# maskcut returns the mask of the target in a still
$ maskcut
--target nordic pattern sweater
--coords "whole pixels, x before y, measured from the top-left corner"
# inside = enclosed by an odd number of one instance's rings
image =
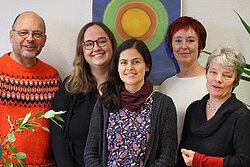
[[[24,118],[27,113],[32,112],[33,118],[38,112],[42,111],[46,112],[52,108],[52,105],[55,94],[59,87],[60,83],[60,77],[56,69],[38,59],[36,65],[32,67],[25,67],[17,63],[17,62],[10,58],[9,53],[7,53],[0,58],[0,132],[2,137],[8,133],[9,129],[9,125],[7,114],[9,115],[12,122],[20,118]],[[30,131],[25,129],[24,132],[16,133],[16,141],[12,144],[17,147],[17,152],[23,152],[28,156],[25,159],[27,166],[54,166],[55,164],[52,152],[50,138],[50,134],[41,128],[34,128],[36,133]],[[43,126],[49,128],[49,120],[41,119],[37,121]]]

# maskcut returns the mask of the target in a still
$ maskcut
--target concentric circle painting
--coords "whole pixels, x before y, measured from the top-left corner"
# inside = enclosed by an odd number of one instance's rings
[[[100,21],[107,25],[111,29],[115,36],[117,41],[118,45],[124,41],[131,38],[135,38],[144,41],[147,46],[151,52],[153,63],[152,70],[149,79],[156,85],[160,84],[164,79],[173,75],[176,73],[176,66],[166,51],[165,44],[164,40],[165,40],[168,27],[169,24],[181,15],[181,0],[115,0],[93,0],[93,21]]]

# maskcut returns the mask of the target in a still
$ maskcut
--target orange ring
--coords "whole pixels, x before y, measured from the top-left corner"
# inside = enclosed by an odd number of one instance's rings
[[[133,8],[139,8],[146,12],[149,16],[151,21],[151,25],[148,31],[141,37],[137,38],[138,39],[144,41],[145,41],[150,38],[153,34],[156,28],[157,18],[157,17],[154,11],[147,5],[143,3],[135,2],[137,3],[131,3],[122,7],[117,15],[115,23],[116,23],[116,27],[117,31],[121,37],[125,39],[126,40],[131,38],[131,36],[128,36],[124,31],[122,27],[121,20],[121,19],[123,15],[128,9]]]

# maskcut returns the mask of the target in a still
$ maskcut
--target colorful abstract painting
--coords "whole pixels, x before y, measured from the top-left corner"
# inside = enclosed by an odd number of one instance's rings
[[[166,44],[167,36],[166,38],[167,31],[169,24],[173,22],[177,18],[181,16],[181,0],[93,0],[93,8],[92,13],[93,21],[100,21],[104,23],[111,29],[114,34],[119,45],[125,40],[132,38],[136,38],[141,40],[145,42],[149,49],[151,53],[153,62],[152,70],[149,79],[154,85],[158,85],[165,79],[169,77],[174,75],[178,70],[178,64],[174,61],[168,48],[166,48]]]

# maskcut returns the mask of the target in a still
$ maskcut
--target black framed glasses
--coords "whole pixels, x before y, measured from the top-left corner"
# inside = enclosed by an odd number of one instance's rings
[[[21,31],[13,30],[11,31],[17,32],[20,37],[25,38],[26,38],[31,34],[34,39],[40,39],[45,36],[45,34],[40,32],[25,31]]]
[[[101,47],[102,47],[106,46],[107,42],[107,38],[105,37],[102,37],[98,38],[98,39],[94,41],[90,40],[88,40],[82,43],[82,45],[83,45],[85,49],[89,50],[93,49],[95,41],[97,45]]]

